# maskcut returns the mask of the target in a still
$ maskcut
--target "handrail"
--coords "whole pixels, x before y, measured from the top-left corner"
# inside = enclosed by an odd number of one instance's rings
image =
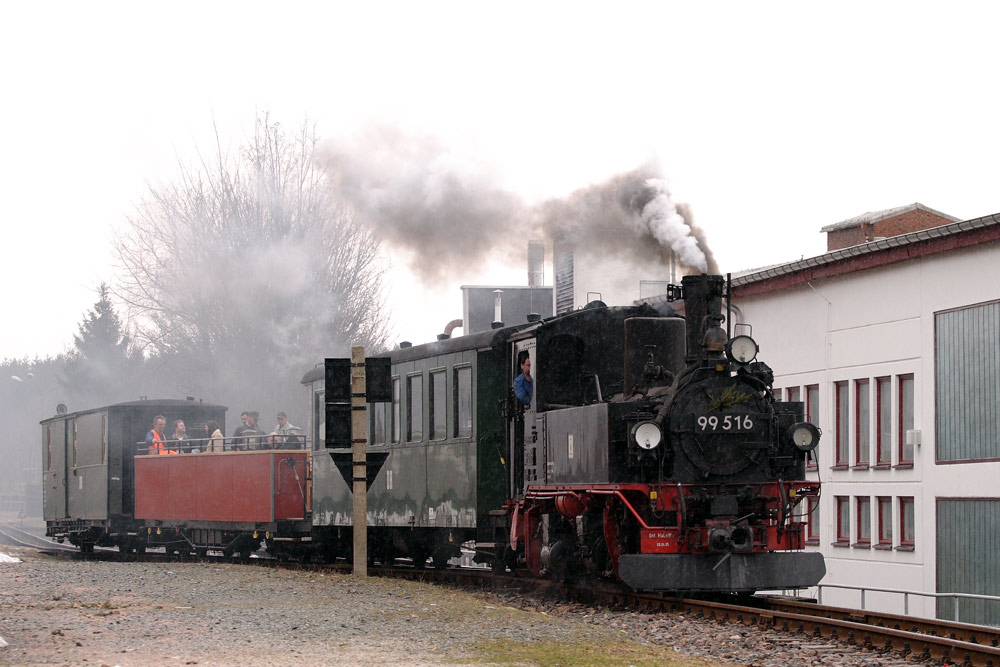
[[[865,610],[866,591],[886,593],[902,594],[904,601],[904,614],[909,616],[909,596],[913,595],[934,598],[953,598],[954,622],[960,622],[959,601],[963,599],[973,599],[1000,602],[1000,596],[963,593],[933,593],[903,589],[897,589],[839,584],[817,584],[817,603],[822,605],[822,588],[835,588],[861,591],[861,609]]]
[[[224,452],[258,450],[289,449],[310,449],[308,438],[300,434],[290,434],[284,435],[259,433],[251,435],[223,437]],[[195,449],[201,449],[211,442],[212,438],[188,438],[184,440],[168,439],[163,441],[165,447],[178,452],[191,453]],[[149,454],[149,449],[145,441],[138,441],[136,445],[136,454]],[[203,451],[199,453],[209,453]]]

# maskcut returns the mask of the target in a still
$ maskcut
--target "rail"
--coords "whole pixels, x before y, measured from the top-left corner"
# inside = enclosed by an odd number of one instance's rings
[[[866,610],[866,592],[873,592],[899,594],[903,594],[904,615],[909,615],[909,599],[911,595],[938,599],[943,598],[953,598],[954,622],[961,622],[959,601],[963,599],[968,599],[1000,602],[1000,596],[962,593],[933,593],[900,589],[881,588],[877,587],[836,584],[817,584],[817,604],[823,604],[823,588],[833,588],[851,590],[857,590],[861,592],[861,610]]]

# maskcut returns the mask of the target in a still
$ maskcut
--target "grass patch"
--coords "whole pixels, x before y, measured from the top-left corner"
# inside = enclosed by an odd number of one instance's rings
[[[628,641],[587,642],[571,643],[554,641],[546,642],[491,641],[486,643],[478,643],[469,648],[474,656],[470,662],[547,667],[586,665],[595,667],[630,665],[638,667],[713,667],[723,664],[703,659],[679,655],[671,647],[644,645]]]

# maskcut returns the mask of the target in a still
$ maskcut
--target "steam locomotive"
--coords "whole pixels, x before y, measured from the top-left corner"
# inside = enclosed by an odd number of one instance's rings
[[[620,581],[635,589],[683,591],[748,591],[808,587],[826,574],[821,554],[804,552],[804,527],[798,505],[820,488],[805,479],[806,456],[819,442],[819,430],[804,420],[804,404],[774,400],[771,369],[756,359],[757,346],[748,335],[731,336],[722,327],[725,284],[720,276],[688,276],[671,294],[683,300],[684,319],[649,306],[609,307],[599,303],[559,316],[394,350],[388,355],[389,391],[368,408],[367,499],[369,559],[388,563],[402,556],[418,567],[442,566],[471,548],[477,560],[494,568],[554,577],[597,576]],[[152,457],[135,448],[155,414],[186,419],[192,431],[209,418],[221,423],[225,408],[181,401],[140,401],[43,421],[47,463],[45,501],[49,535],[81,546],[110,545],[125,551],[161,546],[169,550],[248,555],[262,543],[276,557],[352,558],[352,452],[340,426],[346,407],[331,400],[326,368],[318,366],[303,377],[310,414],[306,436],[290,449],[267,441],[256,449]],[[514,396],[514,382],[526,355],[531,361],[534,389],[527,405]]]

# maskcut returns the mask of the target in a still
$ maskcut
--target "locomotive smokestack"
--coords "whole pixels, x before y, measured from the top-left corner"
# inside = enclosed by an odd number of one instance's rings
[[[528,287],[539,287],[544,285],[544,253],[545,249],[544,242],[540,240],[530,240],[528,244]]]
[[[724,292],[724,280],[722,276],[702,274],[682,277],[687,335],[687,352],[686,361],[690,363],[702,357],[706,330],[710,327],[717,327],[722,320],[722,299]]]

